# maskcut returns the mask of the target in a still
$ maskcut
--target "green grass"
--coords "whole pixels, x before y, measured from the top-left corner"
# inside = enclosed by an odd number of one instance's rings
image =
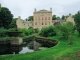
[[[64,56],[66,59],[66,56],[68,56],[73,59],[72,55],[73,57],[75,53],[80,50],[80,37],[79,37],[75,35],[73,35],[73,40],[72,38],[73,44],[72,45],[68,45],[68,41],[64,40],[59,40],[59,39],[58,35],[57,37],[51,37],[49,38],[56,39],[60,42],[57,44],[57,45],[51,48],[45,49],[47,50],[36,51],[32,53],[21,54],[11,55],[4,56],[0,56],[0,60],[59,60],[63,60]],[[76,58],[76,57],[75,56],[75,58]],[[61,58],[62,58],[63,59],[61,59]]]

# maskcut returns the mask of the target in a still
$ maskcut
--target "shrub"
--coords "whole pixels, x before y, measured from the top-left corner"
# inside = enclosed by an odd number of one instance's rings
[[[72,43],[71,39],[72,41],[72,36],[74,32],[75,31],[74,26],[71,22],[67,22],[60,24],[56,26],[55,27],[55,28],[57,32],[57,34],[59,34],[60,35],[62,39],[67,40],[70,42],[68,43]]]
[[[38,33],[39,31],[39,29],[37,27],[35,30],[34,28],[34,33]]]
[[[1,28],[0,29],[0,37],[6,37],[7,35],[6,36],[7,29]]]
[[[26,28],[22,29],[18,29],[20,33],[21,32],[22,32],[22,36],[28,36],[33,34],[34,32],[33,28],[24,29]]]
[[[12,36],[16,36],[21,32],[18,32],[18,30],[14,28],[7,29],[1,28],[0,29],[0,37],[10,37],[11,35],[10,34],[14,35]]]
[[[78,31],[80,37],[80,11],[78,11],[77,14],[74,15],[74,19],[76,27],[77,32]]]
[[[53,26],[49,26],[49,27],[42,28],[39,35],[46,37],[51,36],[55,36],[56,34],[56,33]]]

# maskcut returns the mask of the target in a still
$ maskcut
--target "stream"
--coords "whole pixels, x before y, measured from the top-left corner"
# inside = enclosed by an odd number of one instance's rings
[[[34,50],[30,49],[26,46],[27,47],[22,47],[22,50],[18,53],[21,54],[22,54],[30,52],[34,52]]]

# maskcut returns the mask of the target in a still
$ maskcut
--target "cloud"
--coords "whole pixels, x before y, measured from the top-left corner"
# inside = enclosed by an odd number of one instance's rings
[[[0,1],[2,5],[3,6],[8,7],[12,13],[13,15],[14,13],[14,17],[16,17],[20,16],[24,19],[31,15],[33,15],[34,8],[36,8],[37,10],[44,9],[50,10],[48,9],[53,8],[53,14],[55,14],[59,16],[66,15],[70,13],[74,13],[73,14],[77,12],[80,8],[80,0],[0,0]]]

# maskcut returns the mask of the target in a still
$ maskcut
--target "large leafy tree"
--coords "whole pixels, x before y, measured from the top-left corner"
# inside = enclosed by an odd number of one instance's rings
[[[57,35],[56,34],[56,33],[53,26],[49,26],[49,27],[42,28],[39,34],[40,35],[44,37],[53,36]]]
[[[9,28],[10,23],[12,22],[13,16],[8,8],[4,7],[1,7],[0,16],[0,27]]]
[[[10,25],[8,26],[11,28],[17,28],[16,21],[18,18],[13,18],[13,19]]]
[[[56,15],[53,15],[52,18],[52,20],[56,20],[57,19]]]
[[[61,36],[61,38],[68,41],[70,45],[71,43],[72,45],[72,36],[74,33],[74,27],[73,23],[69,22],[66,22],[62,23],[58,25],[55,26],[55,30],[57,33],[57,35]]]
[[[79,37],[80,35],[80,13],[79,11],[76,15],[75,13],[74,19],[76,26],[77,31],[79,32]]]
[[[64,20],[65,20],[65,17],[67,17],[63,15],[61,19]]]
[[[0,12],[1,10],[1,3],[0,5]]]
[[[53,15],[52,18],[52,20],[60,20],[60,17],[55,15]]]
[[[34,20],[33,19],[33,16],[29,16],[27,20],[30,21]]]

